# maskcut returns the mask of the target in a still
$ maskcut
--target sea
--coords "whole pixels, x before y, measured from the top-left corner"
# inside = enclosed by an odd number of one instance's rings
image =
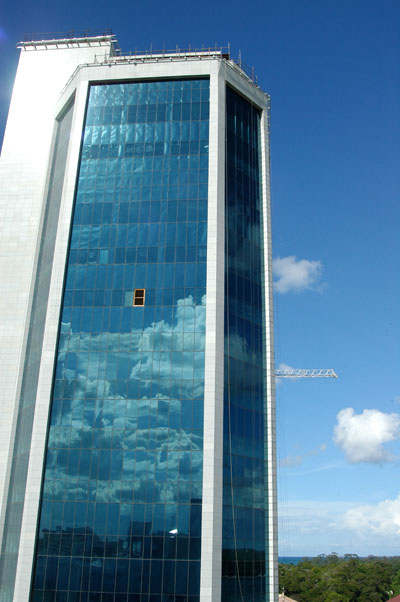
[[[304,559],[304,557],[290,556],[279,556],[278,559],[279,563],[286,564],[292,564],[296,565]]]

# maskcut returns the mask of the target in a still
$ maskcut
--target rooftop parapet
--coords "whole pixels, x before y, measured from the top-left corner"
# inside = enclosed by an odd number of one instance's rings
[[[95,54],[94,63],[88,63],[78,66],[71,79],[82,66],[94,66],[104,64],[113,64],[155,62],[184,61],[214,59],[226,61],[230,66],[238,71],[248,80],[257,87],[259,87],[254,68],[246,65],[242,62],[240,51],[237,61],[231,57],[230,46],[220,46],[216,45],[207,47],[182,49],[177,46],[173,49],[153,50],[140,51],[136,50],[127,52],[122,52],[118,44],[117,38],[111,29],[88,29],[83,31],[73,30],[67,32],[39,33],[26,34],[23,40],[16,45],[23,51],[36,51],[40,50],[93,47],[111,46],[111,51]],[[66,88],[70,80],[67,81]]]
[[[17,44],[17,48],[24,50],[41,50],[53,48],[58,48],[63,49],[73,47],[96,46],[100,46],[111,43],[114,47],[114,52],[120,52],[116,38],[111,29],[99,30],[94,30],[90,29],[81,31],[73,30],[67,32],[37,33],[26,34],[23,40]]]
[[[231,58],[230,45],[227,46],[219,46],[217,45],[209,47],[183,49],[178,47],[171,49],[138,51],[138,50],[126,52],[119,51],[110,56],[104,55],[96,55],[96,61],[99,63],[133,63],[183,61],[210,59],[226,60],[233,67],[240,70],[252,83],[258,87],[257,77],[254,71],[254,67],[250,67],[244,64],[241,59],[240,54],[238,60]]]

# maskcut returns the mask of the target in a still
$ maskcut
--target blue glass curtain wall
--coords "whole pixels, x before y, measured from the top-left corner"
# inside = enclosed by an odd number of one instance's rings
[[[226,173],[226,202],[225,327],[224,407],[223,539],[222,596],[223,602],[265,602],[265,496],[264,473],[264,375],[265,365],[262,341],[262,269],[260,143],[260,113],[253,105],[227,86]]]
[[[32,594],[32,602],[199,602],[203,417],[209,113],[209,80],[197,79],[94,85],[90,87],[62,310]],[[132,306],[135,288],[145,289],[145,306]]]

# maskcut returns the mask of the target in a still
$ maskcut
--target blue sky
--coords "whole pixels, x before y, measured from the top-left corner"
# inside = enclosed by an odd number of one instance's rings
[[[315,555],[321,553],[398,554],[400,541],[400,320],[399,316],[400,132],[400,3],[396,0],[332,0],[231,1],[190,3],[179,0],[171,4],[158,1],[106,3],[84,2],[5,1],[0,19],[0,138],[3,132],[18,56],[15,45],[28,32],[59,32],[90,27],[112,27],[124,51],[209,45],[230,43],[234,59],[240,51],[244,62],[254,67],[260,84],[272,96],[272,174],[273,252],[275,263],[276,363],[307,368],[332,367],[339,374],[338,380],[279,381],[277,388],[280,532],[281,555]]]

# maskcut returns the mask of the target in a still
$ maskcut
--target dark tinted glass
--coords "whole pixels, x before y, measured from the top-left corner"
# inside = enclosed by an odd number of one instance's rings
[[[260,115],[258,109],[227,87],[226,228],[225,314],[224,464],[223,515],[223,535],[222,600],[226,602],[265,601],[265,502],[264,467],[264,373],[265,367],[262,340],[262,261],[260,166]]]

